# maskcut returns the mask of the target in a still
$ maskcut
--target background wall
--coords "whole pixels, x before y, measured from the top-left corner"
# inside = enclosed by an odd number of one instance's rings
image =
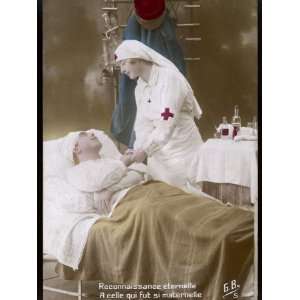
[[[168,3],[172,15],[177,16],[178,23],[200,22],[200,27],[191,28],[181,28],[177,30],[178,38],[183,48],[186,57],[200,57],[201,61],[187,62],[188,78],[203,111],[203,116],[199,122],[199,126],[202,136],[206,139],[213,135],[215,125],[219,123],[223,114],[231,119],[234,104],[239,104],[242,120],[244,125],[256,115],[257,103],[257,29],[256,0],[199,0],[201,7],[193,9],[184,8],[182,3],[172,2]],[[99,59],[102,53],[101,36],[103,29],[102,13],[101,8],[104,4],[104,0],[43,0],[43,53],[44,57],[43,96],[44,139],[48,139],[58,137],[72,130],[81,130],[91,128],[101,128],[109,132],[111,115],[113,108],[113,87],[111,81],[100,85],[99,76],[101,69]],[[131,8],[131,4],[119,4],[119,18],[121,24],[125,24]],[[184,41],[183,37],[202,37],[201,42]]]

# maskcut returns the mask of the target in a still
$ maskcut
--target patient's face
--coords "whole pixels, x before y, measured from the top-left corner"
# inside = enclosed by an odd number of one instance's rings
[[[101,142],[99,140],[92,131],[88,131],[90,132],[80,132],[79,135],[77,145],[78,149],[83,152],[99,152],[102,146]]]

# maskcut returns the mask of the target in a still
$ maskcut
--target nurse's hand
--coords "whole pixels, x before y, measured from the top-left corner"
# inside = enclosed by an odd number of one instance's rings
[[[120,159],[127,167],[133,163],[134,162],[134,158],[132,152],[131,154],[127,154],[125,153]]]
[[[134,151],[133,156],[133,160],[138,163],[142,163],[146,158],[147,156],[146,152],[141,149],[138,149]]]

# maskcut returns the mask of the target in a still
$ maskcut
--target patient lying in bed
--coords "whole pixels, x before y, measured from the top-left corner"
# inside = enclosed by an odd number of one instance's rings
[[[147,167],[142,164],[132,163],[132,157],[128,155],[122,156],[109,138],[102,132],[98,130],[90,130],[85,132],[72,132],[60,139],[49,141],[44,144],[44,158],[43,210],[44,222],[43,226],[44,248],[45,253],[52,255],[60,262],[72,268],[77,269],[81,260],[90,229],[99,219],[111,219],[114,209],[124,198],[131,188],[145,181],[147,174]]]
[[[81,192],[88,193],[93,198],[95,210],[102,215],[107,215],[111,212],[112,208],[117,201],[119,197],[112,197],[115,193],[145,181],[144,174],[138,170],[127,168],[134,163],[132,155],[126,154],[120,157],[120,160],[109,158],[104,158],[100,156],[100,152],[102,145],[100,141],[92,131],[84,131],[79,133],[70,135],[66,140],[64,151],[66,157],[72,158],[75,164],[74,166],[67,170],[66,175],[67,182]]]
[[[54,256],[60,262],[64,279],[100,280],[109,283],[151,284],[172,283],[194,283],[205,294],[205,299],[216,300],[222,299],[224,286],[224,282],[228,282],[234,278],[242,286],[253,259],[253,213],[233,207],[227,207],[223,204],[203,196],[195,196],[161,182],[150,181],[145,184],[139,184],[144,178],[145,165],[132,163],[131,155],[122,156],[117,150],[113,155],[113,149],[106,150],[109,138],[94,130],[100,140],[96,140],[92,132],[72,133],[56,142],[58,146],[52,149],[54,156],[44,155],[45,165],[44,171],[43,224],[44,252]],[[98,211],[108,211],[112,205],[113,213],[104,218],[93,207],[99,204]],[[63,158],[64,164],[55,172],[48,166],[60,163],[59,157]]]

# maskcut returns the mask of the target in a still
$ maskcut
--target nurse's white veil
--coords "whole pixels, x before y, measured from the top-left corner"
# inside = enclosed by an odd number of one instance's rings
[[[154,50],[142,43],[136,40],[124,40],[117,48],[115,51],[115,55],[116,63],[126,59],[134,59],[132,58],[142,59],[156,64],[162,67],[171,69],[177,72],[183,78],[191,92],[193,99],[193,111],[195,118],[199,119],[202,113],[202,111],[195,97],[194,96],[193,91],[190,85],[187,80],[173,63],[169,60]]]

